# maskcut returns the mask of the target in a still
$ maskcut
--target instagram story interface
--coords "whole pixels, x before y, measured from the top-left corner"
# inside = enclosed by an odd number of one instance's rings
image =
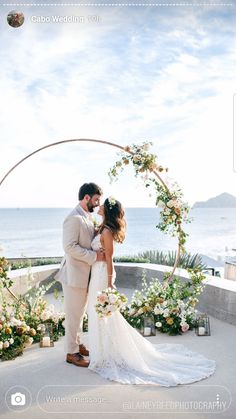
[[[0,3],[0,84],[1,88],[0,123],[0,375],[0,409],[3,419],[9,419],[21,411],[26,419],[43,418],[47,414],[97,418],[118,416],[123,419],[140,414],[166,418],[205,416],[232,417],[236,407],[235,364],[236,289],[235,246],[236,235],[235,150],[236,79],[235,74],[235,2],[173,2],[90,2]]]

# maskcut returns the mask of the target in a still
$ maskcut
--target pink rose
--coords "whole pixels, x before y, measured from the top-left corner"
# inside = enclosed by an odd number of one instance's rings
[[[103,294],[102,294],[98,296],[98,300],[100,304],[104,304],[107,300],[107,296]]]
[[[189,327],[188,323],[184,323],[186,324],[183,324],[181,328],[182,332],[186,332],[189,328]]]

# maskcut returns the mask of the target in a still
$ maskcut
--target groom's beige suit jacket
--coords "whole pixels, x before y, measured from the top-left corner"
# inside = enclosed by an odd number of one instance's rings
[[[78,204],[66,218],[63,224],[63,246],[65,254],[60,267],[59,271],[55,277],[55,279],[72,287],[87,288],[88,286],[91,266],[96,260],[97,256],[95,251],[91,250],[91,242],[94,236],[94,227],[93,223],[86,214],[79,204]]]

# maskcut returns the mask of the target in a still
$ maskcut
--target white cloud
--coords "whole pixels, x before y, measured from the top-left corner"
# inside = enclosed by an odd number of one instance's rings
[[[235,83],[235,28],[226,22],[231,22],[229,15],[214,11],[197,9],[172,11],[154,10],[100,10],[101,20],[100,25],[39,25],[28,22],[17,33],[12,30],[3,32],[0,54],[0,85],[2,100],[0,106],[1,141],[2,145],[0,177],[18,160],[31,151],[48,143],[71,138],[89,138],[102,139],[123,144],[149,139],[154,141],[154,148],[161,162],[170,167],[170,172],[182,186],[190,202],[203,199],[226,190],[235,194],[235,175],[232,169],[232,101]],[[115,151],[106,146],[75,145],[62,146],[42,152],[17,169],[6,182],[1,191],[1,206],[70,206],[74,204],[79,184],[91,177],[103,185],[108,194],[113,191],[107,180],[106,172],[115,159]],[[128,206],[154,205],[144,189],[138,186],[132,175],[129,171],[113,188]],[[82,8],[77,14],[88,13]],[[130,184],[127,190],[127,178]]]

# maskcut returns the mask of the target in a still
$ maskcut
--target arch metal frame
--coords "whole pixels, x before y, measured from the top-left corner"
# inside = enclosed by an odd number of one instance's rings
[[[25,161],[34,155],[46,149],[62,144],[80,142],[97,143],[106,145],[111,146],[120,150],[126,153],[128,153],[126,148],[118,144],[109,141],[94,139],[81,138],[77,139],[73,139],[63,140],[51,143],[37,149],[30,153],[20,160],[6,172],[0,181],[0,187],[12,172],[20,165]],[[174,265],[167,281],[171,280],[178,265],[179,260],[180,256],[180,244],[178,240],[178,245]],[[156,176],[158,180],[163,186],[167,192],[170,192],[168,187],[158,173],[155,170],[151,172]],[[129,154],[133,155],[134,153],[132,151],[128,151]],[[14,294],[8,289],[12,295]],[[14,295],[15,299],[17,297]]]

